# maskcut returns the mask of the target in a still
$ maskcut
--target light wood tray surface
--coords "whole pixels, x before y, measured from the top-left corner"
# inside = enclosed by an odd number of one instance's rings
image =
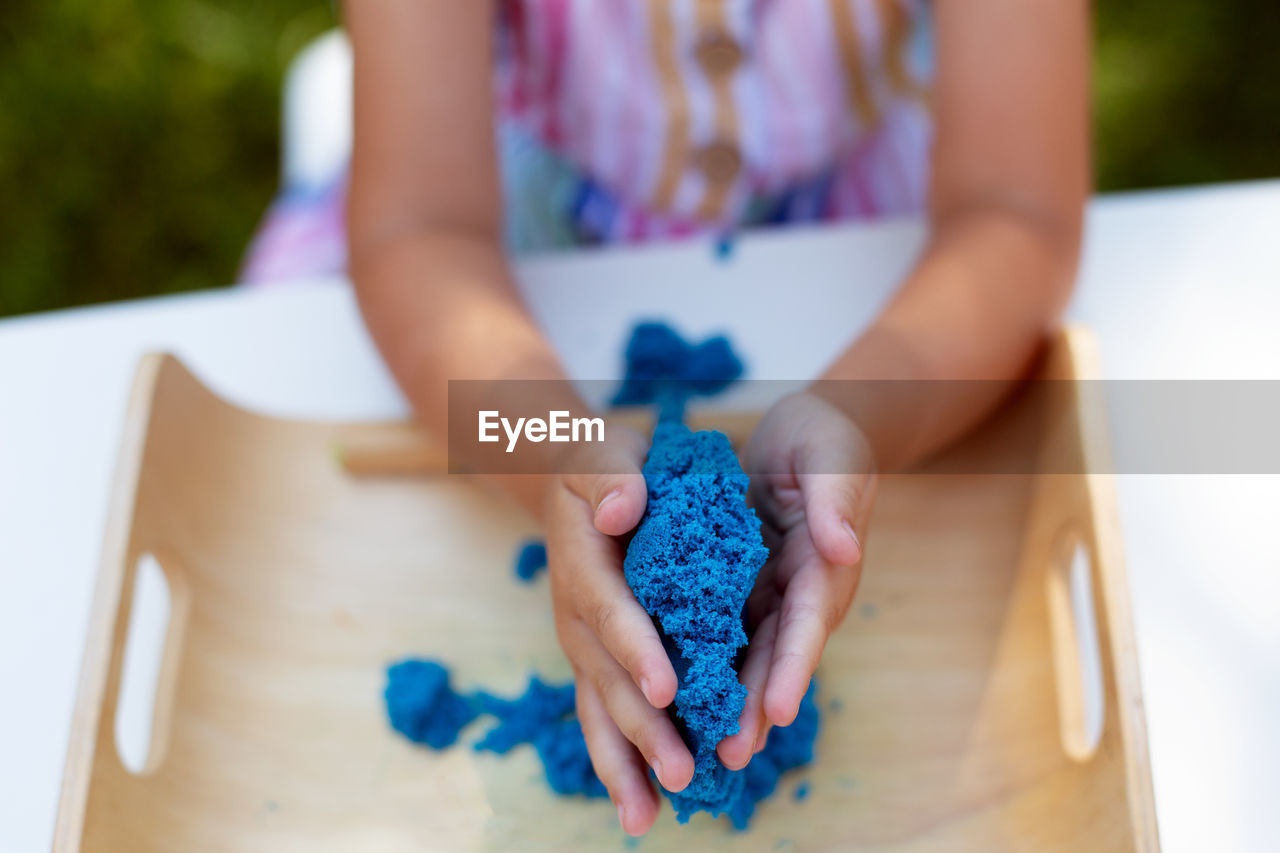
[[[54,843],[58,851],[409,851],[626,849],[610,803],[553,797],[529,748],[503,758],[460,747],[438,754],[409,744],[389,730],[381,704],[385,664],[408,654],[450,661],[461,686],[519,692],[531,671],[562,679],[569,673],[555,641],[545,583],[521,586],[510,573],[516,543],[537,531],[522,513],[458,477],[352,477],[334,459],[333,446],[352,426],[280,421],[245,412],[215,397],[173,358],[157,354],[141,365],[120,460]],[[1132,628],[1111,482],[1101,474],[949,475],[935,471],[886,478],[874,513],[862,587],[847,621],[831,640],[820,671],[824,722],[815,765],[787,776],[745,837],[703,815],[680,827],[667,809],[638,849],[1155,851],[1158,847]],[[159,682],[150,760],[141,775],[124,769],[115,746],[114,724],[136,564],[147,552],[159,559],[172,592],[172,613]],[[1096,749],[1084,743],[1065,578],[1066,557],[1078,541],[1089,556],[1102,676],[1102,731]],[[1042,453],[1080,463],[1076,470],[1106,470],[1106,438],[1098,412],[1069,404],[1042,424]],[[1095,375],[1089,339],[1078,332],[1062,335],[1044,361],[1044,376],[1066,378]],[[1020,417],[1012,410],[952,454],[1000,454],[1002,431]],[[803,779],[812,793],[798,802],[792,792]]]

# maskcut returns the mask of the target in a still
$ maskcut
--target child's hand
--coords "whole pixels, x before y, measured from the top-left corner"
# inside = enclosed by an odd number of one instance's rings
[[[754,628],[739,678],[749,691],[738,733],[722,740],[717,749],[722,762],[731,769],[743,768],[764,745],[769,726],[791,724],[830,635],[841,622],[853,598],[860,578],[861,540],[877,482],[870,448],[860,429],[838,409],[815,396],[803,393],[783,398],[761,420],[744,453],[745,468],[752,475],[750,498],[762,522],[764,536],[771,553],[748,602],[748,621]]]
[[[569,472],[556,477],[549,492],[546,517],[549,569],[557,634],[576,676],[578,713],[593,765],[618,809],[623,829],[636,836],[649,830],[660,805],[647,775],[650,767],[667,790],[680,791],[692,780],[694,760],[664,709],[674,700],[678,681],[654,625],[625,582],[622,565],[624,547],[619,538],[639,524],[648,497],[641,469],[647,445],[642,437],[611,425],[607,443],[579,445],[561,469]]]

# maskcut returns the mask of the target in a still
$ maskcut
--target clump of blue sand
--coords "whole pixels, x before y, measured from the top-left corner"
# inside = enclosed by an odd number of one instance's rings
[[[406,659],[388,668],[384,698],[392,727],[410,740],[438,750],[455,744],[464,728],[487,715],[496,721],[472,747],[476,750],[504,754],[521,744],[531,744],[540,759],[549,787],[559,795],[606,798],[607,791],[594,771],[574,708],[574,684],[550,685],[533,676],[523,696],[506,700],[483,691],[461,694],[452,687],[447,669],[437,661]],[[811,762],[819,721],[815,684],[811,685],[791,726],[771,728],[765,747],[742,771],[723,771],[727,790],[733,793],[708,811],[728,815],[735,829],[746,829],[758,803],[773,794],[783,773]],[[681,822],[687,821],[691,811],[685,812]],[[676,795],[664,792],[674,803]]]
[[[749,593],[768,554],[761,537],[760,522],[745,500],[749,479],[741,469],[727,437],[716,431],[693,432],[678,422],[660,422],[655,429],[653,444],[643,470],[648,488],[647,509],[625,553],[624,570],[628,585],[658,625],[679,680],[674,712],[695,760],[693,780],[681,793],[667,792],[682,823],[695,811],[725,812],[741,793],[744,774],[731,772],[720,763],[715,752],[718,741],[737,732],[747,692],[739,682],[735,664],[739,651],[748,643],[741,616]]]
[[[681,792],[665,792],[682,823],[698,810],[727,815],[735,828],[746,829],[758,802],[773,794],[783,773],[812,761],[819,720],[815,683],[810,685],[793,725],[771,729],[764,748],[742,771],[730,771],[720,763],[714,749],[721,739],[737,732],[747,692],[738,682],[737,662],[747,641],[743,620],[744,603],[768,554],[760,533],[760,522],[745,500],[748,482],[725,435],[712,431],[692,432],[679,421],[688,396],[717,393],[742,374],[742,364],[723,336],[692,345],[663,323],[638,324],[627,348],[627,374],[614,404],[658,403],[659,420],[644,469],[649,503],[623,558],[626,581],[659,629],[678,677],[677,697],[669,710],[695,759],[694,780]],[[389,667],[385,699],[391,726],[411,740],[439,750],[456,742],[463,728],[485,715],[496,721],[473,748],[503,754],[522,743],[534,746],[551,788],[561,795],[608,796],[592,767],[574,707],[574,685],[551,685],[534,676],[522,696],[507,700],[482,690],[465,695],[452,688],[447,668],[435,661],[406,660]],[[546,559],[531,542],[517,556],[516,575],[531,580]]]
[[[659,420],[680,419],[684,400],[692,396],[711,396],[721,392],[743,375],[744,367],[727,338],[721,335],[713,336],[697,344],[687,342],[669,326],[660,322],[650,321],[640,323],[634,328],[625,352],[625,378],[611,401],[616,406],[659,404]]]
[[[537,540],[528,540],[522,544],[517,554],[514,570],[516,577],[523,582],[530,583],[548,566],[548,558],[545,543]]]
[[[447,667],[435,661],[408,659],[388,667],[384,696],[391,727],[412,741],[440,750],[455,743],[463,729],[477,719],[487,715],[496,721],[480,739],[472,744],[474,750],[505,754],[518,745],[531,744],[540,756],[549,786],[558,794],[606,798],[607,792],[593,770],[575,710],[574,684],[550,685],[533,675],[524,694],[514,699],[504,699],[482,690],[463,695],[452,688]]]
[[[435,749],[442,749],[456,742],[460,730],[476,718],[479,710],[476,703],[456,693],[450,683],[449,670],[438,662],[409,659],[391,666],[387,671],[388,682],[385,692],[386,707],[392,727],[414,742],[422,743]]]

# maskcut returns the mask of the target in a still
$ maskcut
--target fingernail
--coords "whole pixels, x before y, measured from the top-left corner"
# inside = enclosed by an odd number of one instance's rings
[[[625,830],[626,822],[626,813],[625,806],[620,802],[617,807],[618,815],[620,824]]]
[[[616,488],[604,496],[600,501],[595,509],[595,513],[598,514],[605,505],[617,497],[621,496],[623,490],[620,488]]]
[[[661,763],[659,759],[655,758],[650,765],[660,784],[662,780]]]
[[[647,701],[652,705],[654,704],[650,693],[650,683],[648,679],[642,677],[639,683],[640,688]]]
[[[854,529],[848,520],[843,520],[843,525],[848,534],[858,548],[861,548],[859,539]]]

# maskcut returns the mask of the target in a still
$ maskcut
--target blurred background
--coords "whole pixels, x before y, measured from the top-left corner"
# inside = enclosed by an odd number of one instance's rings
[[[0,316],[229,284],[279,181],[279,120],[282,77],[291,58],[312,39],[337,24],[329,0],[6,0],[0,23]],[[1221,0],[1171,3],[1166,0],[1099,0],[1095,3],[1094,94],[1097,186],[1109,191],[1280,176],[1280,142],[1273,133],[1280,105],[1280,7],[1274,0]]]

